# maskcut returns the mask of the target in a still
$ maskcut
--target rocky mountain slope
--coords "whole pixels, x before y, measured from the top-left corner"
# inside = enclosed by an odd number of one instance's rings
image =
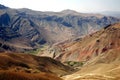
[[[52,49],[51,47],[49,50],[45,51],[45,53],[41,55],[45,56],[43,55],[49,55],[49,54],[55,59],[57,59],[63,62],[68,61],[88,61],[93,58],[100,55],[105,54],[109,54],[107,53],[115,54],[113,53],[118,54],[120,51],[120,23],[115,23],[117,24],[110,25],[99,31],[89,35],[83,38],[79,38],[71,41],[68,41],[54,45]],[[110,59],[112,60],[116,59],[114,57]],[[107,62],[107,59],[106,60]]]
[[[120,21],[120,19],[115,18],[113,17],[109,17],[98,14],[89,14],[79,13],[75,11],[70,10],[66,10],[59,12],[47,12],[33,11],[29,9],[12,9],[2,5],[0,5],[0,43],[2,43],[2,45],[7,45],[8,47],[12,47],[12,49],[6,48],[11,51],[11,50],[16,51],[20,51],[24,52],[26,50],[34,49],[40,47],[41,44],[43,44],[47,43],[52,44],[58,42],[62,42],[62,41],[74,38],[83,36],[94,32],[110,24]],[[4,47],[1,46],[2,49],[0,50],[4,50]]]
[[[83,41],[81,42],[85,42],[89,45],[86,46],[89,46],[91,44],[92,47],[89,47],[89,50],[87,47],[82,50],[88,49],[87,50],[89,51],[84,54],[87,55],[89,54],[90,58],[89,61],[87,61],[83,67],[77,72],[71,75],[66,76],[62,77],[66,80],[119,80],[120,78],[120,53],[119,55],[120,51],[120,23],[118,23],[116,24],[111,25],[100,31],[85,38],[85,39],[89,40],[89,44],[85,41]],[[85,56],[84,55],[82,59],[84,59]],[[97,53],[96,51],[97,48]],[[99,42],[98,40],[99,38]],[[97,39],[97,43],[96,41]],[[92,54],[91,52],[92,50]],[[82,53],[81,54],[82,56]]]

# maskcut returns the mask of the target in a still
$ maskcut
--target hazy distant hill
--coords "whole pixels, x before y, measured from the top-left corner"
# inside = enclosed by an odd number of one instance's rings
[[[22,51],[37,48],[42,44],[48,43],[52,44],[58,42],[59,42],[73,38],[80,37],[94,32],[110,24],[115,23],[120,21],[119,19],[113,17],[109,17],[98,14],[89,14],[79,13],[75,11],[70,10],[66,10],[59,12],[47,12],[35,11],[28,9],[22,8],[24,9],[13,9],[0,5],[0,36],[1,50],[8,49],[6,50]],[[5,47],[3,46],[6,45]]]
[[[101,12],[101,14],[109,16],[111,16],[115,17],[120,18],[120,12],[118,11],[103,11],[105,12]]]

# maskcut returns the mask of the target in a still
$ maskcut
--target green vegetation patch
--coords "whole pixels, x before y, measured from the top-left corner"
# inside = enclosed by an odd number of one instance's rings
[[[34,54],[35,55],[39,53],[42,53],[45,49],[49,47],[46,43],[45,45],[42,45],[38,48],[30,50],[26,50],[25,53]]]
[[[71,61],[68,61],[64,62],[64,64],[72,67],[82,67],[84,64],[84,62]]]

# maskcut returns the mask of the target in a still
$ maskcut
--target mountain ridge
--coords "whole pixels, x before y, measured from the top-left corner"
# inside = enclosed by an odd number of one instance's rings
[[[1,4],[0,4],[0,9],[7,9],[9,8],[5,6]]]
[[[77,12],[78,15],[74,14],[69,14],[58,12],[59,13],[53,12],[45,12],[35,11],[28,9],[15,9],[9,8],[7,9],[0,9],[0,29],[1,27],[0,34],[0,39],[3,41],[0,41],[0,42],[4,42],[4,44],[9,46],[13,46],[14,50],[13,51],[18,51],[23,52],[27,50],[25,49],[31,48],[29,49],[34,49],[38,48],[42,45],[47,44],[53,45],[54,43],[58,43],[66,40],[73,39],[87,35],[97,31],[106,26],[113,23],[118,22],[120,21],[120,19],[114,18],[115,17],[110,17],[99,15],[102,17],[99,17],[94,14],[85,14],[79,13]],[[18,49],[15,50],[16,46],[17,46]],[[24,48],[21,49],[22,45]],[[74,13],[74,11],[71,12]],[[12,45],[9,45],[10,44]]]

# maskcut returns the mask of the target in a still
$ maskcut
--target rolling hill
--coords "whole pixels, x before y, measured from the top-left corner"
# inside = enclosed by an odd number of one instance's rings
[[[75,71],[73,69],[69,67],[64,65],[58,61],[55,61],[54,59],[47,57],[40,57],[28,54],[16,53],[1,53],[0,56],[0,70],[5,71],[17,72],[32,73],[40,73],[42,72],[54,74],[59,76],[69,74],[73,72],[71,71]]]

